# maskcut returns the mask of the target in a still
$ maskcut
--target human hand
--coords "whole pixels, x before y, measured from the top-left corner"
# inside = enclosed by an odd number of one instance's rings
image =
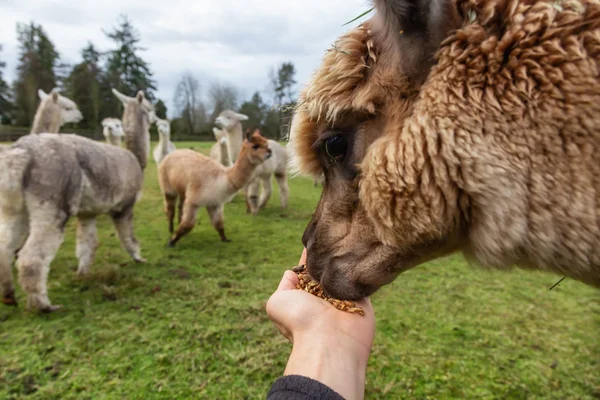
[[[348,399],[358,399],[363,397],[366,366],[373,343],[375,330],[375,321],[373,308],[369,299],[358,300],[357,305],[365,310],[365,316],[338,310],[326,301],[301,290],[296,290],[297,276],[293,271],[286,271],[277,289],[267,301],[267,314],[283,335],[293,343],[293,349],[284,375],[296,374],[310,377],[324,383]],[[306,259],[306,248],[298,264],[302,265]]]

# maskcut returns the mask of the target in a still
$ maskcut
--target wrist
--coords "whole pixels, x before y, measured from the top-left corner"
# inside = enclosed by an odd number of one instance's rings
[[[294,337],[294,345],[284,375],[302,375],[316,380],[326,385],[348,400],[363,399],[364,392],[366,368],[368,361],[369,351],[347,339],[337,337],[327,337],[327,335],[312,335],[312,337]]]

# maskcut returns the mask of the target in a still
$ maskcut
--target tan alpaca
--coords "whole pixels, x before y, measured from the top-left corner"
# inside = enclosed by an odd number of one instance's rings
[[[165,210],[169,224],[169,232],[173,233],[174,228],[175,206],[179,197],[179,226],[169,241],[169,246],[174,246],[177,241],[192,230],[196,222],[196,215],[200,207],[206,207],[213,226],[217,231],[222,241],[230,241],[226,238],[224,230],[223,213],[224,204],[230,201],[235,195],[251,178],[255,169],[272,155],[267,140],[257,133],[244,140],[238,159],[232,167],[225,167],[215,161],[192,150],[186,149],[177,150],[169,154],[160,164],[158,174],[160,187],[164,198]]]
[[[50,265],[63,240],[65,223],[72,217],[77,217],[77,233],[76,254],[79,261],[78,274],[83,275],[88,273],[98,245],[95,220],[98,215],[107,214],[111,217],[123,247],[135,261],[142,262],[139,245],[133,233],[133,208],[141,194],[143,183],[143,174],[139,163],[131,151],[71,134],[43,134],[23,136],[11,146],[0,148],[0,288],[5,304],[16,305],[11,269],[16,250],[19,249],[17,267],[21,286],[27,295],[27,307],[47,313],[60,307],[51,304],[47,292],[46,283]],[[149,112],[143,107],[136,108],[138,115],[128,114],[130,125],[141,124],[136,130],[142,132],[149,123]],[[133,101],[143,105],[144,96],[141,91]],[[133,140],[144,141],[145,137],[141,135]]]
[[[506,269],[516,267],[548,271],[600,287],[600,78],[600,2],[593,0],[557,1],[445,0],[418,1],[375,0],[376,14],[372,19],[342,36],[324,57],[323,63],[301,95],[293,119],[290,145],[297,169],[316,177],[324,173],[325,183],[321,200],[302,238],[308,249],[307,269],[331,296],[352,300],[372,293],[404,271],[436,257],[460,250],[481,266]]]
[[[71,100],[61,95],[59,89],[55,88],[48,94],[39,88],[38,95],[41,101],[36,112],[30,133],[32,134],[43,133],[59,133],[60,128],[67,123],[77,123],[81,121],[83,117],[76,104]]]

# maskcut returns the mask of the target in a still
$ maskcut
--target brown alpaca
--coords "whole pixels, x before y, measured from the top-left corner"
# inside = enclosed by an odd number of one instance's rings
[[[600,78],[600,4],[594,0],[570,1],[439,0],[413,1],[376,0],[376,16],[339,39],[335,47],[326,54],[310,85],[303,91],[293,122],[290,145],[298,171],[316,176],[325,173],[323,195],[302,239],[308,250],[307,269],[333,297],[356,300],[393,281],[401,272],[437,257],[460,249],[481,266],[507,269],[513,267],[551,271],[600,288]]]
[[[225,167],[216,161],[189,149],[176,150],[165,157],[159,166],[158,172],[159,184],[164,198],[165,210],[169,224],[169,232],[173,233],[174,228],[175,204],[179,197],[179,227],[169,242],[169,246],[174,246],[177,241],[192,230],[196,222],[196,215],[200,207],[206,207],[213,226],[217,231],[222,241],[230,241],[225,237],[223,218],[224,204],[230,201],[241,188],[251,179],[256,168],[272,155],[265,138],[256,133],[244,140],[238,158],[232,167]]]

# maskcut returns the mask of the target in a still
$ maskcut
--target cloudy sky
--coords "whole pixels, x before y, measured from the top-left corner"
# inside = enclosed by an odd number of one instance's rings
[[[170,0],[166,1],[120,0],[87,1],[75,0],[0,0],[0,43],[4,46],[0,59],[8,63],[4,74],[10,82],[14,77],[17,57],[16,22],[34,21],[42,25],[59,51],[62,61],[72,64],[80,62],[80,51],[89,39],[101,50],[109,49],[111,45],[102,32],[114,26],[120,13],[127,14],[141,34],[142,46],[148,49],[141,55],[149,62],[158,86],[158,97],[164,99],[171,110],[174,88],[181,73],[188,69],[206,86],[214,80],[235,85],[240,91],[243,99],[249,98],[255,90],[266,91],[269,67],[291,60],[296,66],[298,84],[305,84],[319,63],[323,53],[339,35],[359,22],[347,26],[343,24],[370,8],[370,0]]]

